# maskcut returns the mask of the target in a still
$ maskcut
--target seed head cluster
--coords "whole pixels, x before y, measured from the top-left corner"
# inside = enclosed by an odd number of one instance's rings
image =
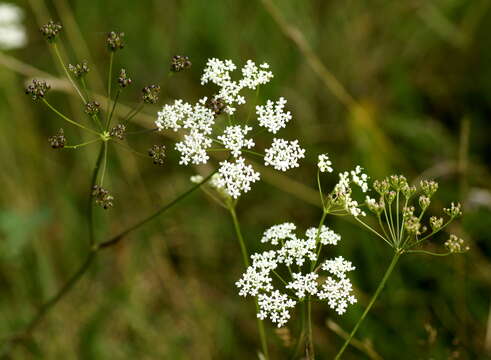
[[[148,151],[149,156],[153,159],[153,164],[163,166],[166,155],[165,151],[166,149],[164,145],[153,145]]]
[[[123,49],[125,45],[124,40],[124,36],[126,35],[122,32],[116,32],[112,31],[107,34],[106,43],[106,45],[109,51],[114,52]]]
[[[92,195],[95,199],[95,203],[100,206],[104,209],[106,210],[112,207],[113,207],[113,202],[114,198],[109,192],[109,191],[98,185],[94,185],[92,189]]]
[[[52,20],[51,19],[48,23],[41,26],[40,31],[44,37],[49,41],[47,42],[54,42],[56,39],[59,33],[62,29],[63,28],[61,24]]]
[[[69,71],[77,78],[81,78],[85,76],[90,70],[86,61],[81,62],[83,63],[75,64],[76,65],[69,64],[68,67]]]
[[[54,135],[48,137],[48,142],[50,146],[54,149],[63,149],[66,143],[66,139],[64,135],[64,131],[61,127],[58,132]]]
[[[188,56],[184,56],[176,55],[172,57],[170,69],[173,72],[180,72],[187,69],[191,68],[192,64]]]
[[[51,89],[50,85],[46,83],[47,82],[41,80],[33,79],[31,84],[28,85],[25,91],[27,95],[31,96],[32,100],[36,101],[41,99],[45,97],[46,93]]]

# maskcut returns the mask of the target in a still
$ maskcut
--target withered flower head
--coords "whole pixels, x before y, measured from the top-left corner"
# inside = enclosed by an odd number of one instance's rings
[[[123,32],[119,33],[112,31],[108,33],[106,41],[107,48],[111,51],[114,52],[118,50],[123,49],[125,45],[124,41],[124,37],[125,35]]]
[[[87,61],[83,61],[82,63],[73,65],[71,64],[68,65],[68,67],[69,71],[73,73],[75,77],[80,78],[81,78],[87,74],[90,70],[88,66],[88,65]]]
[[[171,68],[170,68],[172,72],[179,72],[191,68],[192,64],[188,56],[184,56],[176,55],[172,57],[171,66]]]
[[[45,81],[33,79],[31,84],[27,86],[26,90],[25,91],[26,94],[31,96],[31,98],[35,101],[40,99],[43,98],[50,89],[50,85],[45,82]]]
[[[164,145],[153,145],[148,151],[149,156],[153,159],[153,164],[163,166],[164,164],[165,156],[166,158],[165,149],[166,149]]]
[[[143,93],[142,98],[145,103],[151,104],[155,104],[158,100],[160,92],[160,86],[158,85],[151,85],[144,87],[142,91]]]
[[[125,135],[126,127],[124,124],[117,124],[116,126],[111,129],[109,133],[110,137],[115,137],[121,140],[123,140]]]
[[[118,81],[119,85],[121,88],[125,88],[126,87],[132,83],[132,79],[130,78],[129,77],[126,71],[126,69],[122,68],[120,71],[120,76],[119,74]]]
[[[46,24],[42,26],[41,25],[40,31],[45,38],[46,38],[48,42],[54,42],[56,39],[58,34],[62,29],[63,28],[61,24],[56,22],[56,23],[52,20],[51,20]]]
[[[113,201],[114,199],[107,190],[100,186],[96,185],[92,188],[92,195],[95,199],[96,204],[106,209],[113,207]]]
[[[66,139],[64,135],[64,131],[61,127],[58,132],[55,135],[48,137],[48,142],[50,146],[54,149],[60,149],[64,148],[66,141]]]

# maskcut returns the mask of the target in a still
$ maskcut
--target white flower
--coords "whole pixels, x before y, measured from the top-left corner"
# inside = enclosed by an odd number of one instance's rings
[[[295,290],[295,294],[298,298],[302,299],[305,297],[306,293],[310,295],[315,295],[318,290],[317,285],[318,274],[314,273],[315,272],[311,272],[304,275],[301,273],[293,273],[292,276],[294,281],[289,282],[286,286],[287,289]]]
[[[270,100],[267,101],[266,105],[260,105],[256,106],[256,112],[260,126],[265,127],[269,131],[275,135],[281,128],[285,128],[287,123],[293,118],[290,112],[284,112],[284,107],[287,101],[282,97],[280,97],[276,104]]]
[[[347,212],[356,217],[361,215],[363,216],[367,215],[361,210],[357,201],[352,199],[351,195],[352,191],[350,185],[351,182],[350,177],[350,173],[346,171],[347,172],[339,173],[339,182],[335,186],[333,192],[335,195],[337,200],[344,208]],[[351,172],[358,176],[359,172],[353,171]],[[361,168],[358,165],[356,169]]]
[[[225,83],[231,81],[230,72],[235,70],[236,68],[235,64],[230,60],[225,60],[223,61],[216,58],[212,58],[208,60],[208,61],[201,78],[201,84],[203,85],[209,82],[213,83],[220,86]]]
[[[340,278],[345,278],[347,272],[352,271],[356,269],[352,264],[351,262],[344,259],[344,258],[340,256],[333,259],[325,261],[322,265],[322,269]]]
[[[170,129],[177,131],[182,128],[183,121],[187,117],[192,113],[192,107],[190,104],[186,103],[181,100],[176,100],[173,105],[164,105],[162,111],[158,112],[158,117],[155,123],[159,130]]]
[[[227,193],[234,198],[238,198],[243,193],[248,192],[251,188],[251,184],[259,180],[260,178],[260,174],[254,170],[251,165],[245,165],[245,158],[238,158],[235,163],[230,162],[226,160],[220,163],[219,173],[220,177],[217,182],[220,187],[226,189]]]
[[[203,176],[199,175],[194,175],[190,177],[190,181],[193,183],[197,184],[201,183],[204,179]]]
[[[305,157],[305,150],[301,148],[298,144],[298,140],[291,141],[287,141],[283,139],[274,138],[272,144],[270,148],[266,149],[264,161],[265,161],[265,165],[271,165],[277,170],[285,171],[289,169],[294,168],[299,166],[298,160]]]
[[[266,63],[261,64],[258,68],[254,61],[248,60],[246,64],[242,69],[243,79],[240,81],[241,87],[246,87],[250,89],[255,90],[258,85],[262,85],[268,83],[273,77],[272,72],[267,70],[270,66]]]
[[[255,146],[254,140],[250,139],[246,139],[245,137],[253,128],[248,126],[242,126],[237,125],[235,126],[228,126],[224,131],[224,135],[219,136],[218,138],[223,144],[225,148],[229,149],[234,157],[239,157],[242,153],[243,148],[249,149]]]
[[[313,261],[317,259],[316,248],[316,244],[314,239],[306,239],[293,238],[288,240],[284,243],[283,247],[277,251],[278,257],[278,261],[288,266],[292,265],[294,263],[299,266],[302,266],[307,259]]]
[[[272,322],[276,324],[278,328],[286,324],[290,318],[290,314],[288,309],[295,307],[296,303],[294,300],[276,290],[268,294],[259,294],[258,299],[258,305],[260,310],[256,317],[262,320],[269,317]]]
[[[273,245],[278,245],[279,241],[284,240],[288,238],[292,239],[296,239],[296,235],[293,233],[296,228],[295,224],[286,222],[288,223],[278,224],[280,225],[275,225],[266,230],[261,240],[262,243],[270,242]]]
[[[330,159],[329,158],[328,154],[320,154],[318,157],[318,165],[319,171],[323,173],[325,172],[329,172],[329,173],[333,172],[332,163]]]
[[[318,298],[322,300],[327,299],[329,307],[334,310],[340,315],[344,313],[346,309],[349,304],[353,304],[357,302],[356,298],[352,294],[352,285],[349,279],[343,278],[338,280],[328,277],[326,281],[322,284],[322,288],[317,294]]]
[[[309,228],[306,233],[307,238],[311,239],[317,243],[317,237],[322,245],[336,245],[341,240],[341,236],[330,229],[323,224],[320,231],[318,235],[318,229],[314,227]]]
[[[193,164],[204,164],[208,161],[209,157],[206,151],[212,144],[212,140],[202,133],[196,130],[192,130],[189,134],[184,136],[184,141],[178,142],[175,146],[176,150],[181,153],[181,158],[179,164],[187,165],[191,162]]]
[[[368,182],[367,184],[368,179],[368,175],[364,173],[362,173],[363,169],[359,165],[354,168],[356,169],[351,171],[352,181],[361,188],[363,192],[367,192],[368,190]]]
[[[13,4],[5,3],[0,4],[0,49],[5,50],[16,49],[25,46],[27,42],[26,30],[25,29],[21,22],[24,14],[21,8]]]

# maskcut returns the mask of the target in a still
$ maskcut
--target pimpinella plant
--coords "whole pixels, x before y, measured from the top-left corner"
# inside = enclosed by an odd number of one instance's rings
[[[361,168],[357,167],[352,171],[339,174],[339,182],[330,193],[324,195],[321,185],[320,172],[332,171],[331,164],[326,154],[319,156],[317,179],[323,207],[324,214],[337,213],[345,213],[354,217],[356,221],[382,241],[393,250],[392,259],[384,275],[370,301],[348,337],[336,356],[336,360],[340,358],[380,294],[402,255],[421,254],[436,256],[443,256],[462,253],[468,250],[463,240],[452,234],[443,245],[444,250],[439,252],[426,250],[425,245],[457,218],[462,214],[460,203],[451,203],[449,207],[442,209],[447,218],[433,216],[425,217],[432,199],[438,188],[438,183],[431,180],[424,180],[420,182],[419,187],[409,185],[407,179],[401,175],[393,175],[381,180],[375,180],[372,185],[378,197],[373,198],[366,194],[364,204],[354,199],[353,191],[349,185],[350,181],[359,185],[363,192],[369,192],[368,175],[361,173]],[[370,222],[364,219],[372,214],[374,221]]]

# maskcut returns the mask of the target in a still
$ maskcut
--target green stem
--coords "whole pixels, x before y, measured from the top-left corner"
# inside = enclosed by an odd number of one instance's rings
[[[307,326],[308,324],[307,333],[307,359],[311,360],[315,359],[315,352],[313,338],[312,328],[311,311],[311,301],[310,296],[308,296],[307,301]]]
[[[424,250],[407,250],[404,252],[418,254],[422,254],[436,256],[447,256],[453,253],[449,252],[443,253],[437,253]]]
[[[365,310],[356,324],[352,331],[339,351],[336,356],[334,360],[339,360],[352,339],[356,333],[359,327],[374,304],[379,295],[384,287],[387,281],[395,267],[402,253],[401,251],[396,251],[391,261],[391,262],[384,275],[369,303]]]
[[[205,178],[200,183],[196,184],[176,198],[156,211],[152,214],[140,221],[136,223],[127,229],[115,236],[114,236],[108,240],[103,242],[98,245],[98,249],[101,249],[109,247],[117,243],[123,239],[126,235],[149,222],[171,208],[176,204],[188,196],[204,184],[216,173],[218,169],[214,171]]]
[[[119,96],[121,92],[121,91],[119,88],[116,94],[110,114],[107,120],[106,127],[106,132],[108,130],[113,116],[114,111],[118,101]]]
[[[63,147],[66,149],[77,149],[84,146],[88,145],[92,143],[94,143],[102,140],[99,138],[97,138],[80,144],[74,145],[67,145]]]
[[[104,150],[103,161],[103,165],[101,177],[100,182],[100,186],[102,187],[104,182],[104,178],[106,170],[107,164],[107,150],[108,146],[107,145],[107,141],[105,141],[103,145]]]
[[[111,95],[112,77],[112,71],[114,55],[114,52],[111,52],[110,55],[109,67],[107,85],[108,95],[106,113],[106,124],[108,123],[109,117],[109,111],[111,99]]]
[[[357,217],[354,218],[366,228],[386,242],[389,246],[393,247],[393,245],[379,233],[367,224],[365,223]]]
[[[55,108],[45,99],[41,100],[54,112],[63,119],[71,124],[88,131],[94,134],[100,135],[99,133],[78,123],[75,121],[74,121],[67,117]]]
[[[58,59],[68,79],[71,83],[74,88],[85,104],[87,102],[85,98],[70,75],[65,65],[61,56],[57,45],[55,41],[53,44],[53,48]]]
[[[239,242],[244,263],[245,267],[249,267],[249,257],[248,253],[241,230],[240,225],[236,213],[234,204],[228,208],[231,215],[233,222],[235,231]],[[258,318],[257,323],[261,344],[263,352],[265,359],[269,359],[269,355],[267,341],[263,321]],[[256,313],[259,313],[259,306],[256,298],[255,301]]]
[[[89,191],[89,197],[88,201],[87,214],[89,230],[89,243],[91,246],[95,243],[95,239],[93,221],[93,213],[92,198],[92,194],[93,188],[96,183],[99,170],[103,155],[104,149],[104,144],[102,144],[99,151],[94,169],[92,174],[91,183]]]

